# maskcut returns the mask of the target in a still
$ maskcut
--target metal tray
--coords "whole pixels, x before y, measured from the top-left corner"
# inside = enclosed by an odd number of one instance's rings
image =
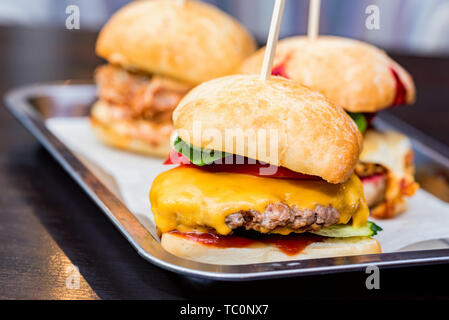
[[[238,265],[230,266],[199,263],[180,258],[170,254],[163,249],[158,241],[146,230],[115,194],[112,186],[107,184],[106,180],[98,176],[86,162],[80,159],[49,131],[45,125],[45,119],[57,117],[85,116],[96,97],[96,87],[91,84],[67,82],[63,83],[40,84],[23,87],[10,91],[5,97],[6,107],[41,143],[93,200],[143,258],[154,264],[166,269],[186,276],[206,279],[239,281],[352,271],[361,271],[371,264],[381,267],[395,267],[441,263],[449,263],[449,249],[428,250],[342,257],[247,265]],[[376,119],[375,125],[381,128],[393,127],[411,137],[416,154],[416,165],[438,171],[449,172],[449,149],[393,118],[382,115]]]

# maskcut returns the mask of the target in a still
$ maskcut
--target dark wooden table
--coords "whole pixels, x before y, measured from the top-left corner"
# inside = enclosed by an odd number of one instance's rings
[[[390,270],[381,270],[381,290],[370,291],[365,288],[366,273],[351,273],[268,281],[237,283],[219,283],[186,279],[160,269],[141,259],[121,235],[94,204],[40,145],[2,106],[0,116],[0,299],[121,299],[146,298],[151,299],[226,298],[230,300],[238,298],[327,298],[434,297],[447,297],[448,279],[446,274],[449,265],[442,265]],[[96,35],[88,32],[68,31],[61,26],[59,30],[27,28],[0,28],[0,96],[15,86],[37,82],[70,79],[90,79],[94,68],[101,62],[93,53]],[[438,59],[397,56],[397,60],[415,75],[419,93],[416,107],[394,109],[394,113],[449,146],[449,59]],[[67,289],[66,285],[68,268],[74,264],[80,269],[80,289]]]

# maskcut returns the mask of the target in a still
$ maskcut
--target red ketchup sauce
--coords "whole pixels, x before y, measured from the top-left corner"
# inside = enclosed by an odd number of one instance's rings
[[[273,234],[269,235],[265,235],[261,234],[257,236],[247,237],[243,237],[235,235],[225,236],[209,233],[184,232],[172,231],[169,233],[193,241],[195,241],[207,246],[221,248],[244,248],[259,243],[274,245],[281,251],[287,255],[295,255],[300,253],[311,243],[323,241],[324,237],[315,235],[303,234],[277,235]]]

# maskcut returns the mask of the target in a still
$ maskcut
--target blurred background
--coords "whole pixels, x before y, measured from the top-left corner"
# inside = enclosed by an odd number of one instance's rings
[[[415,104],[406,108],[398,107],[386,111],[435,138],[449,145],[449,40],[449,0],[321,0],[320,33],[351,37],[372,43],[386,50],[400,64],[412,74],[417,88],[417,100]],[[95,68],[105,62],[95,55],[95,44],[98,32],[113,13],[133,0],[0,0],[0,93],[0,97],[9,89],[27,84],[61,80],[74,81],[91,81]],[[203,0],[221,8],[235,17],[246,26],[261,44],[265,44],[275,0]],[[306,34],[309,6],[309,0],[286,0],[286,8],[280,37],[302,34]],[[66,12],[69,6],[75,6],[80,10],[80,30],[67,28],[66,23],[72,12]],[[379,9],[379,29],[367,28],[366,23],[372,13],[366,13],[367,9],[373,6]],[[9,118],[0,109],[0,127],[9,125]]]
[[[393,52],[410,54],[441,55],[449,55],[449,0],[322,0],[320,33],[346,36],[364,40],[375,44]],[[117,9],[131,0],[0,0],[0,25],[22,25],[35,27],[44,26],[51,26],[64,28],[67,15],[65,11],[68,5],[77,5],[80,9],[81,29],[98,30]],[[274,1],[270,0],[207,0],[223,9],[244,23],[256,37],[260,43],[265,42]],[[285,15],[281,32],[282,37],[297,34],[304,34],[306,30],[309,0],[287,0]],[[364,12],[369,5],[377,5],[380,10],[380,30],[368,30],[365,26],[365,21],[368,15]]]

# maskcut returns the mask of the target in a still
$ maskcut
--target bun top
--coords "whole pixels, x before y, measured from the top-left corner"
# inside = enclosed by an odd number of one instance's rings
[[[245,58],[252,54],[256,49],[255,42],[245,29],[234,19],[223,12],[208,4],[189,0],[182,5],[173,0],[153,0],[151,1],[135,1],[125,6],[114,15],[102,30],[97,41],[96,51],[98,55],[106,59],[111,63],[116,64],[128,69],[160,74],[178,79],[191,84],[197,84],[218,77],[234,73]]]
[[[362,143],[362,137],[356,125],[343,109],[334,105],[321,94],[313,91],[299,84],[299,82],[277,77],[264,81],[254,75],[234,75],[213,80],[202,84],[192,90],[181,100],[173,115],[174,124],[181,139],[197,147],[216,150],[244,156],[302,173],[321,177],[331,183],[342,183],[350,177],[360,154]]]
[[[274,63],[273,73],[297,80],[309,87],[320,92],[338,105],[351,112],[375,112],[390,106],[397,104],[413,103],[415,96],[415,89],[413,80],[409,73],[393,60],[383,51],[369,44],[350,39],[326,36],[322,36],[315,40],[310,40],[306,37],[295,37],[282,40],[278,44]],[[259,73],[262,63],[265,49],[261,49],[247,60],[241,67],[241,72],[245,74]],[[401,88],[405,88],[405,94]]]

